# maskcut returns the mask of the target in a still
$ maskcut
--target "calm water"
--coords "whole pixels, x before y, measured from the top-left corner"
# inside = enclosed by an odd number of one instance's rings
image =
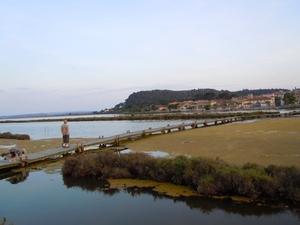
[[[43,171],[31,172],[27,174],[19,174],[12,176],[0,176],[0,218],[5,217],[16,225],[79,224],[120,224],[124,225],[131,224],[218,224],[228,225],[241,224],[247,225],[272,224],[287,224],[291,225],[300,223],[300,212],[290,209],[276,209],[269,207],[256,206],[251,204],[240,204],[232,202],[194,197],[186,198],[173,198],[157,194],[148,189],[111,190],[107,191],[102,190],[103,184],[99,180],[91,179],[76,179],[62,176],[58,169],[55,173],[49,174]],[[127,130],[134,131],[176,124],[190,121],[179,121],[120,121],[70,122],[71,137],[97,137],[101,135],[110,136],[126,132]],[[55,138],[60,137],[60,126],[63,122],[52,122],[42,123],[37,122],[33,123],[16,123],[0,124],[0,132],[23,133],[29,134],[33,140],[48,138]]]
[[[70,129],[70,137],[97,138],[100,136],[108,137],[127,132],[128,130],[132,132],[136,131],[145,130],[152,128],[163,127],[169,125],[167,124],[173,125],[180,124],[184,122],[187,123],[195,120],[169,120],[167,121],[98,121],[76,122],[68,122]],[[50,138],[61,138],[60,126],[61,126],[63,122],[28,122],[24,123],[0,123],[0,133],[6,132],[10,132],[13,134],[26,134],[30,135],[31,139],[34,140]]]
[[[291,225],[300,223],[300,214],[292,210],[282,209],[272,209],[268,207],[257,206],[250,204],[238,204],[233,202],[194,197],[181,197],[175,198],[157,194],[148,188],[140,189],[133,188],[126,190],[114,190],[104,191],[102,181],[91,179],[76,179],[68,177],[63,178],[58,170],[52,174],[47,174],[42,171],[37,172],[31,172],[22,182],[20,179],[21,175],[16,175],[12,177],[0,180],[0,188],[1,186],[0,199],[1,203],[0,208],[1,216],[4,216],[16,225],[22,225],[85,224],[98,224],[107,225],[120,224],[124,225],[141,224],[168,224],[172,225],[181,224],[218,224],[227,225],[242,224],[244,225],[287,224]],[[19,183],[15,183],[18,178]]]

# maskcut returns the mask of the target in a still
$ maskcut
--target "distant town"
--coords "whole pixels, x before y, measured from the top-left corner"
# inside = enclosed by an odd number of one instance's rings
[[[285,105],[284,96],[286,93],[282,92],[278,92],[270,94],[267,94],[259,96],[253,96],[253,94],[250,94],[245,97],[234,97],[229,100],[197,100],[193,101],[173,102],[166,106],[159,106],[158,111],[167,110],[178,110],[182,111],[193,110],[203,110],[201,109],[210,110],[210,109],[217,110],[231,110],[261,108],[288,107],[297,107],[299,104],[300,94],[300,90],[298,89],[291,92],[295,98],[295,101],[286,103]]]
[[[255,96],[252,94],[248,94],[247,96],[239,97],[233,97],[227,96],[223,94],[223,98],[215,99],[209,99],[177,101],[170,102],[166,104],[150,104],[137,107],[137,106],[129,108],[128,107],[124,110],[124,105],[122,104],[118,105],[111,109],[105,109],[100,112],[94,111],[93,114],[104,113],[112,113],[117,111],[137,111],[144,112],[142,111],[157,112],[182,112],[193,111],[222,110],[220,111],[229,110],[227,111],[234,110],[259,109],[289,108],[296,108],[300,107],[299,103],[300,99],[300,89],[296,88],[290,91],[284,91],[282,90],[271,93]]]

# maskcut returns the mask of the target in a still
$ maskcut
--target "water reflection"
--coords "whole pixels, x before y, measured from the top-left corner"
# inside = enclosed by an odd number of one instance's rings
[[[29,172],[27,171],[23,171],[19,172],[13,172],[5,173],[0,175],[0,180],[5,179],[12,184],[16,184],[22,182],[23,182],[28,178],[29,174]]]
[[[48,174],[42,171],[30,171],[30,177],[25,174],[23,182],[21,173],[16,173],[4,176],[0,173],[0,200],[3,204],[0,205],[1,216],[4,216],[17,225],[26,224],[41,224],[45,225],[60,224],[110,224],[108,225],[121,224],[125,225],[138,224],[148,225],[157,224],[171,225],[188,224],[200,224],[245,225],[288,224],[290,225],[299,224],[300,219],[299,212],[293,209],[287,209],[255,206],[253,203],[239,203],[230,201],[196,197],[173,197],[155,192],[152,187],[144,188],[132,187],[121,190],[110,188],[108,181],[91,178],[81,178],[64,177],[58,172]]]
[[[25,181],[29,175],[29,172],[27,171],[23,171],[19,173],[18,174],[8,178],[7,181],[8,181],[12,184],[15,184]]]
[[[113,195],[121,191],[118,189],[109,188],[109,182],[106,180],[98,180],[94,178],[89,178],[75,179],[69,176],[63,176],[63,181],[65,186],[67,186],[67,188],[80,187],[83,191],[94,192],[96,191],[104,193],[106,195],[112,196]]]
[[[126,193],[133,197],[137,197],[143,195],[148,195],[152,196],[154,200],[160,199],[164,200],[165,199],[171,200],[175,203],[184,203],[192,210],[198,210],[202,213],[208,215],[217,210],[221,210],[227,214],[231,214],[238,215],[243,217],[250,216],[260,217],[265,216],[278,216],[282,214],[291,213],[300,221],[300,211],[292,208],[276,207],[268,206],[270,205],[259,206],[255,203],[238,202],[228,199],[216,199],[204,197],[200,197],[194,196],[187,197],[183,196],[179,197],[174,197],[152,191],[154,187],[140,188],[135,186],[133,187],[128,187],[121,190],[110,188],[109,182],[105,180],[100,180],[93,178],[74,178],[66,175],[63,179],[64,184],[69,188],[78,187],[85,191],[92,192],[97,192],[101,193],[105,195],[112,196],[121,192]]]

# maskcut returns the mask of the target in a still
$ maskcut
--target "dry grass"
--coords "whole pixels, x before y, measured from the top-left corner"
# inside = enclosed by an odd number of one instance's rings
[[[135,151],[161,151],[166,152],[172,155],[202,156],[222,159],[227,162],[237,165],[243,165],[248,162],[255,163],[265,166],[272,164],[286,166],[294,165],[300,168],[300,117],[294,118],[286,118],[259,120],[250,122],[236,123],[219,126],[215,126],[159,135],[154,135],[147,138],[126,143],[127,147]]]

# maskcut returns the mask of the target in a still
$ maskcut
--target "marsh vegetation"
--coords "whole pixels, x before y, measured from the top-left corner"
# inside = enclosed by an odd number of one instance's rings
[[[83,177],[89,176],[103,179],[116,178],[146,179],[161,182],[169,182],[174,184],[187,186],[197,191],[198,195],[211,196],[215,195],[224,196],[240,196],[247,197],[254,201],[269,200],[286,200],[291,201],[295,204],[300,204],[300,169],[294,166],[280,166],[272,165],[265,167],[260,166],[256,164],[248,163],[240,167],[231,165],[221,160],[201,157],[194,157],[178,156],[174,158],[155,158],[145,153],[139,153],[117,154],[111,151],[102,151],[102,152],[71,157],[67,158],[63,165],[62,172],[64,176]]]

